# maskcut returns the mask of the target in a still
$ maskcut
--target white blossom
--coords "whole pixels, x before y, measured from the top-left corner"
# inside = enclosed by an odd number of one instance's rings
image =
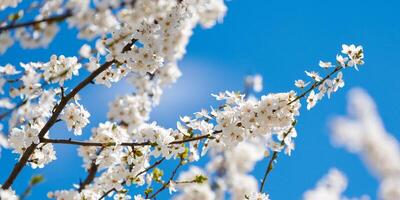
[[[302,89],[306,87],[311,83],[309,82],[306,83],[304,80],[299,80],[301,79],[295,81],[295,86]]]
[[[254,192],[256,193],[252,193],[246,198],[244,199],[253,200],[270,200],[269,195],[264,193],[260,193]]]
[[[68,80],[72,78],[72,75],[78,75],[78,71],[81,67],[81,65],[78,61],[76,57],[65,57],[62,55],[57,58],[57,56],[56,55],[52,55],[49,62],[44,64],[43,66],[44,72],[43,74],[46,81],[54,83],[54,82],[58,82],[62,86],[64,82],[64,81]]]
[[[0,189],[0,199],[5,200],[16,200],[20,199],[18,197],[12,189],[8,189],[6,190]]]
[[[70,103],[67,105],[62,113],[60,118],[66,123],[69,131],[73,130],[75,135],[81,135],[82,133],[82,128],[84,128],[89,122],[90,113],[80,104],[76,102],[74,103]]]

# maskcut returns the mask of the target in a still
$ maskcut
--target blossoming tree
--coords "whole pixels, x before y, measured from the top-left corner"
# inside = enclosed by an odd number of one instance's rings
[[[302,122],[298,118],[302,102],[307,103],[307,109],[313,108],[317,102],[344,86],[343,72],[363,65],[363,47],[354,45],[343,45],[334,62],[320,61],[319,66],[324,75],[311,71],[306,71],[307,80],[295,80],[296,90],[265,94],[259,100],[249,95],[251,90],[260,91],[261,78],[257,76],[246,78],[247,89],[243,92],[222,92],[213,96],[221,102],[220,106],[177,119],[176,127],[161,127],[150,119],[149,114],[160,102],[164,88],[175,83],[181,75],[177,62],[184,56],[193,29],[199,25],[205,28],[210,28],[222,20],[227,10],[223,0],[99,0],[95,1],[59,0],[34,2],[26,8],[19,8],[20,0],[0,0],[0,8],[6,12],[12,7],[18,7],[17,11],[9,13],[7,18],[0,25],[0,54],[4,52],[17,41],[25,49],[44,47],[49,44],[60,29],[59,24],[63,22],[78,30],[78,37],[87,40],[87,44],[83,45],[76,56],[52,55],[48,61],[23,63],[19,66],[3,63],[0,69],[0,90],[3,94],[0,105],[3,111],[0,115],[1,124],[8,124],[0,140],[3,147],[11,149],[19,158],[0,189],[0,199],[19,199],[11,186],[25,167],[42,168],[58,158],[53,145],[75,145],[87,171],[87,176],[73,188],[62,188],[56,191],[49,191],[48,197],[58,199],[102,199],[106,198],[123,199],[156,199],[164,190],[169,189],[172,199],[223,199],[227,197],[234,199],[270,199],[264,191],[268,176],[273,169],[281,151],[289,156],[294,147],[294,139],[297,135],[294,124]],[[110,105],[107,120],[99,124],[88,134],[81,130],[89,124],[91,115],[80,102],[79,93],[85,87],[108,87],[123,79],[128,79],[135,87],[135,93],[118,97]],[[57,123],[65,123],[72,135],[91,135],[89,140],[74,140],[67,138],[56,138],[51,135],[52,127]],[[264,159],[269,159],[263,177],[255,178],[251,173],[254,169],[255,163]],[[204,168],[197,166],[195,162],[207,156],[209,161]],[[171,169],[161,169],[160,165],[167,162],[177,165]],[[84,78],[79,72],[85,70],[90,74]],[[184,165],[190,166],[188,171],[179,170]],[[31,188],[40,179],[33,179],[30,184]],[[144,187],[143,192],[136,192],[135,187]],[[339,192],[342,186],[338,183]]]

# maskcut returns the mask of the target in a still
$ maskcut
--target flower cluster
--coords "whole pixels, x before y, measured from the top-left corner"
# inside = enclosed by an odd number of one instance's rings
[[[12,128],[9,138],[9,146],[15,150],[13,152],[21,154],[32,144],[37,144],[41,147],[35,149],[33,154],[30,157],[30,163],[33,169],[38,167],[43,168],[47,164],[52,161],[56,159],[54,148],[52,144],[44,144],[40,143],[40,140],[38,136],[41,129],[43,125],[43,122],[39,122],[33,121],[33,122],[21,127],[21,129],[17,128]]]
[[[347,179],[345,175],[341,172],[338,170],[333,168],[318,182],[316,188],[305,192],[303,196],[303,200],[322,200],[320,199],[328,200],[332,200],[349,199],[342,195],[347,186]],[[363,196],[359,198],[352,198],[350,199],[368,200],[370,199],[366,196]]]
[[[269,94],[261,97],[260,101],[244,100],[244,95],[231,92],[227,92],[214,95],[217,99],[226,101],[226,104],[219,110],[213,110],[211,114],[215,119],[217,123],[215,131],[222,133],[215,136],[218,139],[209,144],[212,145],[219,145],[224,148],[233,146],[247,138],[253,138],[259,136],[266,136],[271,137],[275,134],[282,140],[285,133],[291,130],[285,142],[290,146],[291,144],[291,138],[296,136],[295,130],[291,128],[295,120],[295,117],[299,115],[300,104],[298,101],[292,102],[296,97],[295,93],[293,91],[286,93]],[[195,126],[188,123],[188,127],[195,128]],[[206,115],[199,119],[207,118],[209,115]]]
[[[65,108],[62,113],[60,117],[67,125],[69,131],[73,130],[75,135],[81,135],[82,133],[82,128],[84,128],[89,122],[90,113],[81,105],[77,102],[73,103],[69,103]]]
[[[2,0],[0,3],[0,10],[7,9],[5,8],[12,7],[17,7],[17,5],[23,0]]]
[[[269,195],[262,193],[253,193],[249,195],[248,198],[245,199],[252,200],[270,200]]]
[[[133,128],[137,127],[142,124],[149,119],[149,115],[151,108],[151,103],[149,100],[148,96],[143,94],[144,95],[127,95],[119,97],[113,102],[109,106],[110,109],[108,113],[108,118],[113,121],[119,122],[125,124],[129,127],[129,130],[133,130]]]
[[[57,56],[56,55],[52,55],[49,62],[44,64],[42,68],[44,69],[43,75],[45,80],[52,83],[57,82],[62,86],[63,85],[65,80],[68,80],[72,78],[72,75],[78,75],[78,71],[81,67],[81,65],[76,57],[66,57],[62,55],[57,58]]]
[[[349,110],[350,116],[346,117],[339,117],[333,120],[331,124],[332,132],[332,139],[335,144],[344,147],[351,152],[359,154],[366,163],[369,168],[377,177],[380,181],[379,196],[380,199],[400,199],[400,144],[393,136],[387,133],[376,109],[376,106],[371,98],[362,89],[354,89],[350,92],[349,99]]]
[[[33,21],[21,25],[19,20],[25,17],[22,12],[14,13],[0,25],[0,53],[3,53],[17,41],[25,48],[47,47],[59,30],[58,23],[66,21],[70,27],[78,29],[78,37],[87,41],[79,51],[80,58],[52,55],[48,61],[40,62],[21,63],[19,68],[12,65],[0,66],[0,92],[9,94],[0,100],[0,107],[6,109],[5,117],[11,116],[8,121],[10,132],[7,143],[0,140],[1,145],[11,147],[14,152],[20,155],[17,171],[27,164],[41,168],[56,159],[53,143],[81,145],[78,150],[89,176],[73,189],[49,192],[47,197],[59,199],[100,199],[108,196],[117,199],[155,199],[162,190],[169,189],[170,193],[177,192],[173,199],[223,199],[227,196],[236,200],[269,200],[269,195],[262,192],[264,181],[259,189],[257,179],[251,174],[257,162],[272,154],[270,163],[275,163],[277,153],[283,151],[289,155],[294,148],[294,139],[297,135],[295,125],[301,106],[300,99],[308,95],[308,109],[314,106],[317,101],[344,86],[341,69],[363,65],[363,50],[361,46],[343,45],[342,55],[338,55],[336,68],[329,62],[320,61],[319,65],[325,69],[334,68],[325,78],[314,72],[305,73],[314,80],[310,88],[299,95],[294,91],[266,94],[258,98],[249,95],[251,91],[259,93],[262,89],[262,77],[258,75],[247,77],[245,94],[225,91],[214,96],[222,106],[200,111],[191,116],[181,117],[174,128],[165,128],[150,120],[150,112],[160,101],[164,88],[173,85],[182,74],[177,64],[183,57],[194,28],[199,25],[208,28],[221,21],[227,10],[223,0],[144,0],[98,1],[57,0],[30,7],[37,11]],[[78,93],[90,83],[110,86],[126,77],[134,87],[133,93],[119,97],[109,105],[108,119],[91,130],[90,138],[82,142],[69,139],[52,139],[49,132],[55,123],[62,120],[75,135],[81,135],[89,122],[90,113],[79,103]],[[204,170],[193,166],[187,171],[179,173],[179,167],[197,161],[208,153],[211,157]],[[168,180],[157,166],[167,160],[173,162],[180,161]],[[68,81],[79,75],[82,65],[89,75],[73,88],[64,87]],[[15,193],[7,186],[0,190],[0,199],[14,199]],[[0,9],[17,6],[19,0],[2,0],[0,4]],[[146,188],[144,194],[129,195],[128,191],[132,186]],[[341,178],[332,191],[336,194],[343,192]],[[298,79],[294,84],[301,89],[311,84]],[[325,188],[330,184],[320,183]],[[154,190],[155,186],[160,186],[160,190]],[[330,78],[337,72],[337,78]]]
[[[18,197],[15,193],[16,192],[10,189],[6,190],[0,189],[0,199],[9,200],[16,200],[20,199]]]

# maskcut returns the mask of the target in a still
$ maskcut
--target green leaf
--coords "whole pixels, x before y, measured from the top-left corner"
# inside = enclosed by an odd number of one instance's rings
[[[30,183],[32,186],[40,183],[44,181],[44,177],[41,175],[36,175],[32,177],[30,181]]]
[[[196,175],[194,181],[196,183],[202,184],[203,183],[209,179],[205,176],[203,175]]]

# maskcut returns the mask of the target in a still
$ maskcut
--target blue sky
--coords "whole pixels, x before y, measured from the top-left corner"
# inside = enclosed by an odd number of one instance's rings
[[[400,140],[399,124],[400,108],[398,101],[400,88],[398,58],[400,54],[400,26],[399,1],[346,0],[328,1],[292,1],[235,0],[227,2],[229,10],[224,22],[209,30],[197,29],[188,47],[188,52],[185,58],[180,64],[184,76],[171,88],[166,90],[160,105],[152,114],[152,119],[167,127],[174,127],[179,115],[190,114],[215,103],[209,94],[227,90],[241,90],[243,86],[243,76],[247,74],[259,73],[263,75],[265,84],[264,93],[294,90],[293,80],[305,77],[304,70],[317,69],[318,60],[333,60],[343,43],[353,43],[363,45],[365,52],[365,64],[358,72],[350,69],[345,71],[346,87],[334,94],[333,98],[324,100],[309,112],[303,108],[297,127],[299,136],[296,142],[296,150],[291,157],[281,156],[267,184],[266,189],[273,199],[300,199],[303,192],[315,185],[316,181],[332,167],[336,167],[344,172],[349,178],[349,186],[345,194],[352,196],[368,194],[375,200],[378,183],[370,174],[357,156],[348,153],[342,149],[335,148],[330,144],[327,122],[333,116],[346,113],[346,92],[353,87],[363,87],[372,95],[385,122],[387,130]],[[76,155],[76,147],[57,146],[58,159],[44,169],[32,170],[26,167],[13,186],[18,192],[22,192],[32,174],[41,173],[45,175],[46,182],[35,189],[29,199],[42,199],[48,190],[69,188],[85,175],[80,159]],[[36,61],[45,61],[53,54],[75,55],[82,43],[76,39],[76,30],[69,30],[59,34],[47,49],[22,50],[16,45],[0,58],[0,64]],[[82,91],[82,103],[92,112],[91,125],[85,129],[86,134],[79,139],[86,138],[89,134],[90,128],[105,120],[108,102],[116,97],[132,90],[127,83],[122,82],[110,89],[99,86],[91,86]],[[3,182],[13,166],[16,157],[6,150],[2,150],[0,161],[0,181]],[[73,134],[65,132],[65,125],[60,123],[50,131],[54,137],[68,137]],[[266,159],[258,165],[255,173],[260,177],[267,163]]]

